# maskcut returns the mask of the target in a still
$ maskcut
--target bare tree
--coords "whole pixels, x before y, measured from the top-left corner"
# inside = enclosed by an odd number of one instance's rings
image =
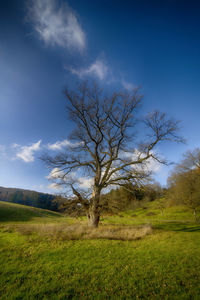
[[[198,148],[193,149],[195,150],[188,150],[188,151],[184,153],[183,157],[184,157],[181,161],[181,162],[177,164],[176,171],[185,172],[186,172],[197,169],[198,170],[200,171],[200,149]]]
[[[119,186],[126,186],[131,182],[140,184],[150,176],[151,172],[148,167],[151,160],[155,160],[160,163],[167,163],[153,151],[157,144],[163,141],[174,141],[178,142],[182,141],[181,137],[177,134],[179,127],[179,122],[172,119],[168,119],[165,114],[155,111],[142,120],[143,128],[141,133],[142,143],[136,143],[136,126],[140,122],[137,116],[137,111],[142,98],[135,89],[132,93],[124,92],[114,93],[110,96],[105,95],[95,84],[91,87],[88,83],[84,83],[75,91],[65,89],[65,95],[68,104],[67,108],[70,118],[75,126],[70,136],[70,141],[71,145],[64,150],[55,155],[50,155],[44,154],[42,158],[46,163],[53,170],[57,184],[63,184],[72,191],[75,201],[85,209],[89,225],[97,227],[99,223],[101,208],[100,196],[103,189],[116,185]],[[92,184],[91,189],[86,192],[81,186],[80,181],[77,177],[77,171],[81,177],[92,178]],[[146,138],[143,132],[147,133]]]
[[[192,209],[195,220],[198,220],[197,216],[197,212],[200,207],[200,174],[198,169],[194,169],[186,172],[176,172],[172,173],[169,179],[169,195],[175,204],[183,204],[189,208]]]
[[[195,218],[197,221],[197,215],[196,217],[197,211],[200,206],[200,149],[197,148],[193,150],[189,150],[183,154],[183,158],[176,166],[170,177],[168,179],[169,190],[171,199],[178,204],[183,204],[192,209]]]

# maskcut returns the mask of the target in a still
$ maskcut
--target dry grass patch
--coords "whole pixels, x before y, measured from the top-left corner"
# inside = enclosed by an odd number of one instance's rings
[[[31,235],[35,234],[40,236],[44,236],[48,238],[62,240],[66,240],[89,239],[101,239],[122,240],[135,240],[143,238],[147,235],[152,233],[152,229],[151,225],[135,226],[115,226],[111,225],[107,226],[101,226],[98,228],[92,228],[79,224],[70,225],[62,224],[27,224],[25,225],[17,225],[14,227],[6,226],[8,227],[4,229],[9,232],[13,229],[20,233],[24,235]]]

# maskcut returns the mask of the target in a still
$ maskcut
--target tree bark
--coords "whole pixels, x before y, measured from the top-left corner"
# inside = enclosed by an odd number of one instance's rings
[[[88,226],[92,227],[97,228],[99,224],[100,216],[99,204],[100,196],[100,190],[98,189],[94,189],[93,194],[92,202],[87,214],[88,220]]]
[[[89,227],[98,228],[100,217],[100,215],[98,211],[97,212],[91,211],[88,213],[88,225]]]

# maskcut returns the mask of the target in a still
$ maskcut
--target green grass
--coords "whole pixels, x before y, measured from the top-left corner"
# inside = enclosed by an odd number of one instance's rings
[[[103,218],[103,222],[107,224],[112,224],[131,225],[149,223],[154,224],[158,222],[164,223],[166,222],[191,223],[195,222],[192,210],[184,206],[177,206],[167,207],[162,215],[161,211],[157,207],[157,201],[153,201],[153,202],[148,203],[142,207],[138,208],[133,211],[133,210],[126,211],[114,216],[104,216]]]
[[[44,222],[59,221],[59,219],[64,217],[61,214],[51,211],[28,206],[11,203],[5,202],[0,201],[0,223],[4,223],[29,222],[35,222],[39,221],[39,222],[43,221]]]
[[[7,213],[5,204],[0,203],[0,212],[4,206],[3,220],[0,224],[0,299],[9,299],[171,299],[200,299],[200,224],[193,222],[191,212],[182,207],[169,209],[163,217],[160,213],[152,216],[145,216],[148,211],[158,211],[150,205],[148,209],[139,209],[133,212],[130,211],[122,214],[124,216],[104,216],[101,226],[110,226],[109,224],[132,226],[144,223],[152,223],[153,233],[139,240],[127,241],[101,239],[95,240],[60,240],[56,238],[51,238],[34,233],[24,235],[16,231],[15,227],[20,225],[25,227],[34,224],[56,223],[68,226],[71,221],[51,212],[24,207],[7,204]],[[14,207],[18,212],[18,217],[13,220],[9,213]],[[9,218],[9,222],[5,220],[8,212]],[[86,219],[82,218],[80,222],[84,223]],[[176,218],[173,216],[177,210]],[[183,222],[185,217],[188,222]],[[132,217],[134,213],[138,217]],[[29,215],[26,220],[25,214]],[[20,208],[22,210],[20,219]]]

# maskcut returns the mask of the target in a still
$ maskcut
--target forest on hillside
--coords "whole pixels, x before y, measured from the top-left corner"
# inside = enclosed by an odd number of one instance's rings
[[[58,211],[58,204],[55,200],[57,196],[49,194],[43,193],[39,193],[39,192],[21,189],[13,188],[8,188],[0,187],[0,201],[5,201],[34,207],[41,208],[56,211]]]

